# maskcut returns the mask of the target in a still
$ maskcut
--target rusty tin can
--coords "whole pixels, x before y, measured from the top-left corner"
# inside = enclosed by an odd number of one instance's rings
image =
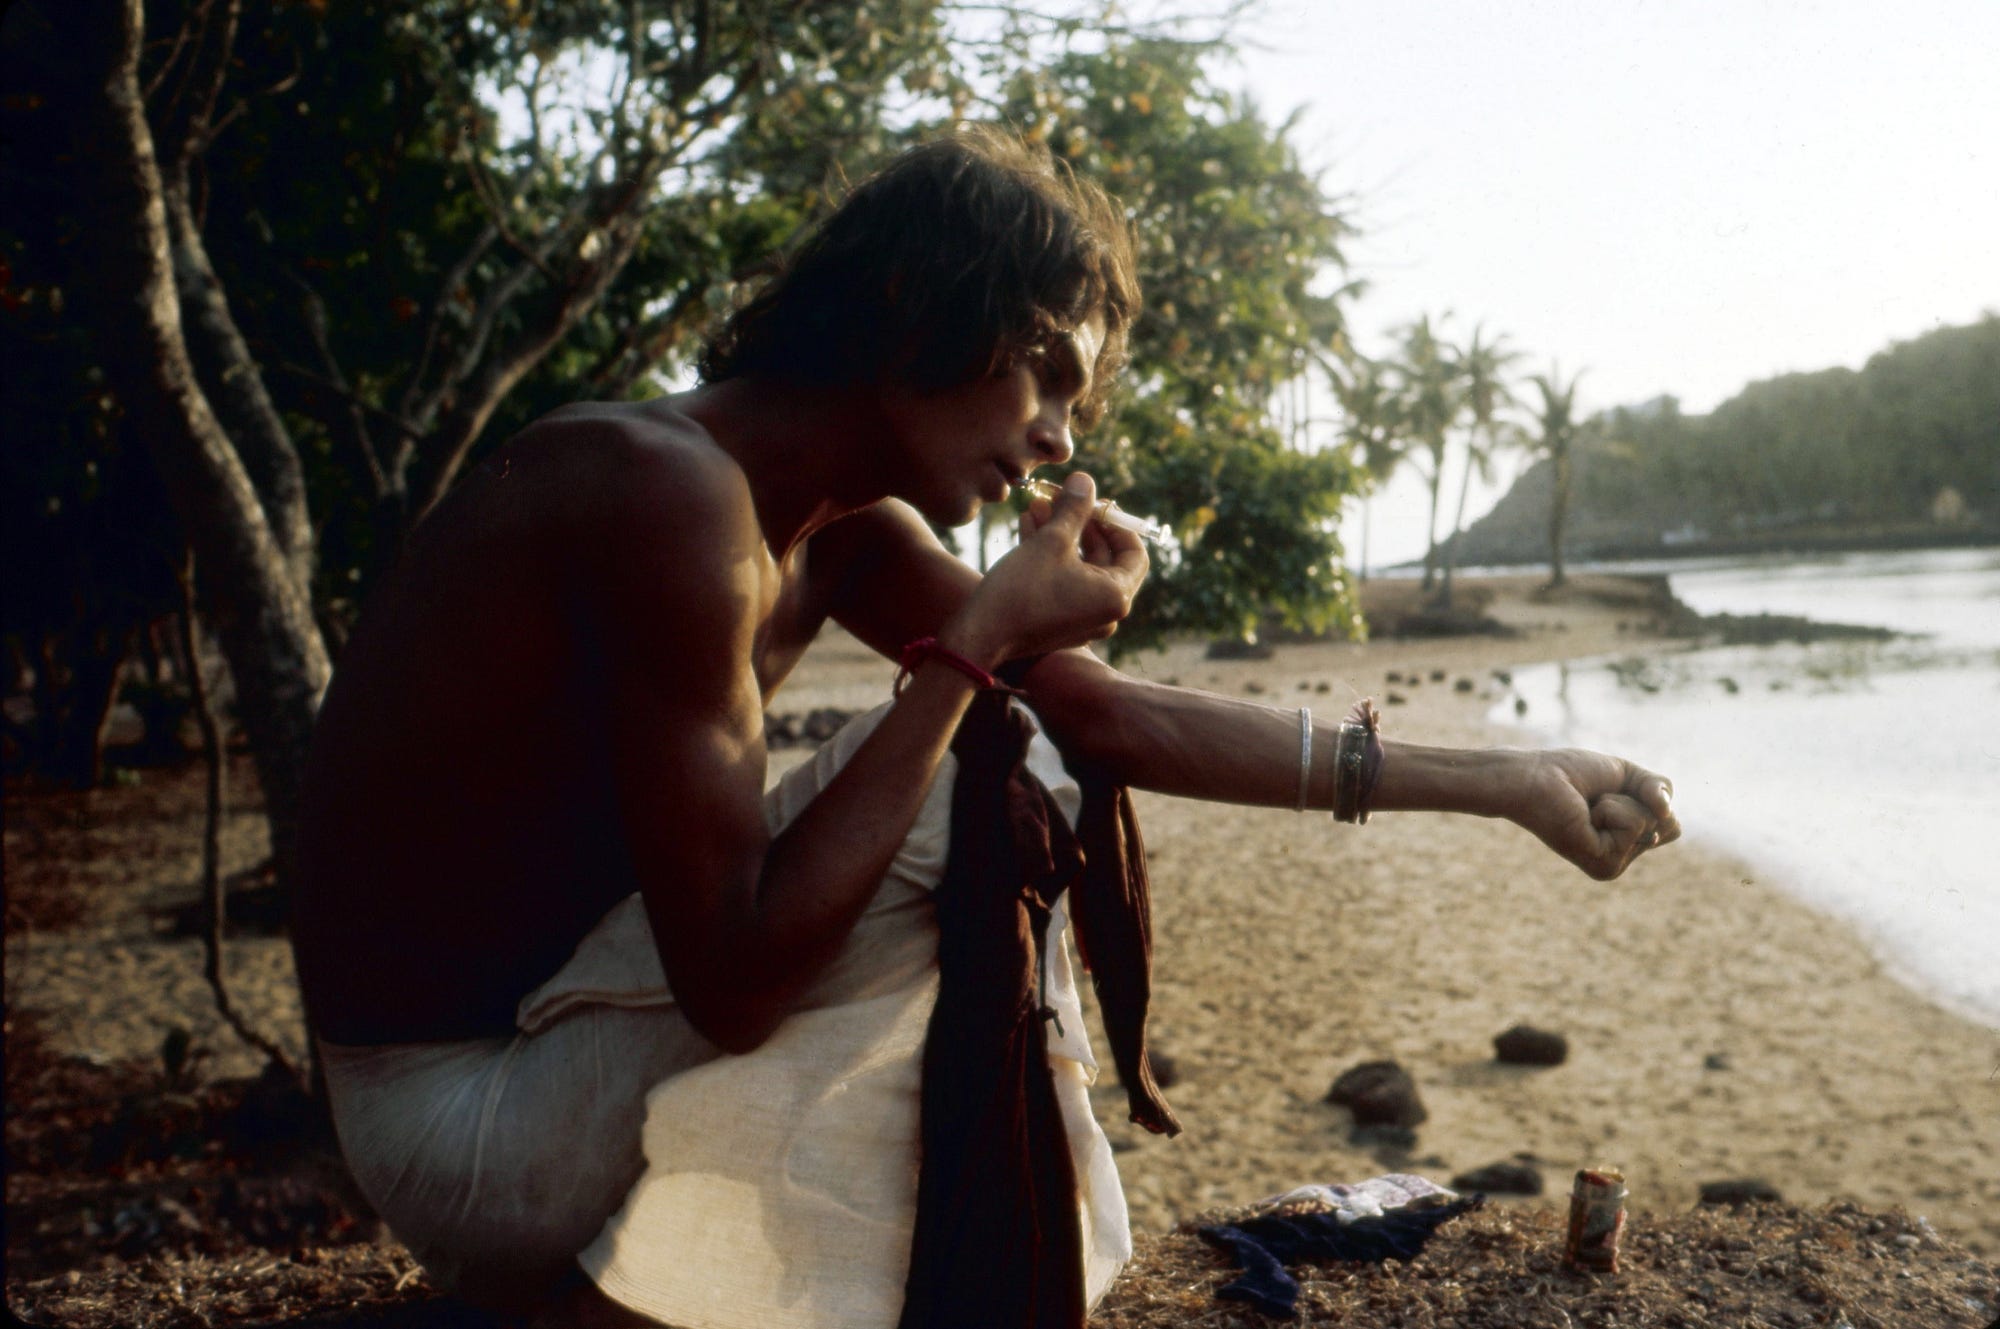
[[[1617,1273],[1619,1244],[1625,1222],[1624,1204],[1628,1194],[1622,1173],[1614,1168],[1581,1169],[1576,1174],[1571,1199],[1564,1261],[1567,1268],[1598,1272]]]

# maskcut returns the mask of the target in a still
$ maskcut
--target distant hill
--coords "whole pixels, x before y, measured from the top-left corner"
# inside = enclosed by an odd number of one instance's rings
[[[2000,540],[2000,314],[1967,326],[1942,329],[1879,351],[1859,372],[1838,368],[1755,382],[1706,415],[1683,414],[1671,397],[1603,413],[1589,420],[1577,443],[1564,558],[1578,559],[1798,547],[1895,547]],[[1553,471],[1545,459],[1530,467],[1488,515],[1471,525],[1462,540],[1459,565],[1545,562]]]

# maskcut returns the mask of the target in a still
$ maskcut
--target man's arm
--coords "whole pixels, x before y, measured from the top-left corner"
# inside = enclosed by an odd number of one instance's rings
[[[761,814],[766,756],[754,652],[778,584],[742,473],[719,454],[635,445],[577,534],[588,629],[600,638],[617,810],[669,983],[694,1027],[727,1051],[748,1051],[763,1041],[844,944],[912,823],[973,692],[969,679],[937,663],[919,669],[894,706],[838,774],[779,836],[768,837]],[[1023,650],[1044,650],[1102,636],[1128,610],[1139,574],[1129,567],[1079,575],[1072,551],[1087,508],[1079,503],[1032,548],[963,603],[938,628],[943,642],[987,667]],[[1031,605],[1025,589],[1046,582],[1048,594]]]
[[[1038,715],[1069,756],[1123,784],[1190,798],[1268,806],[1294,806],[1298,795],[1300,738],[1296,711],[1128,678],[1081,648],[1049,654],[1028,671],[1024,685]],[[1625,761],[1578,750],[1453,750],[1384,740],[1386,757],[1371,809],[1448,811],[1513,819],[1594,878],[1615,878],[1639,852],[1678,837],[1667,781]],[[818,540],[839,531],[839,555],[848,567],[832,615],[864,642],[893,657],[901,642],[926,633],[979,585],[979,575],[943,549],[915,514],[899,505],[883,504],[824,531]],[[1321,720],[1315,726],[1308,807],[1332,806],[1338,721]]]

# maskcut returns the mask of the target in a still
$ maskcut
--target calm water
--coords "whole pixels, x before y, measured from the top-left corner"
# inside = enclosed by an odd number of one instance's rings
[[[1871,624],[1917,635],[1889,641],[1726,648],[1535,667],[1516,671],[1516,691],[1529,705],[1522,722],[1540,739],[1623,752],[1671,775],[1688,842],[1722,847],[1804,902],[1852,920],[1894,974],[1964,1014],[2000,1027],[2000,550],[1953,550],[1665,567],[1677,595],[1700,612],[1797,614],[1824,621]],[[1495,710],[1495,719],[1516,720],[1511,698]]]

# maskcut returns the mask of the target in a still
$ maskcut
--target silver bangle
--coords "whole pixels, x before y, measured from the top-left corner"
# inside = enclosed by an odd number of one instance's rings
[[[1300,726],[1300,769],[1296,811],[1306,811],[1311,770],[1311,757],[1313,737],[1313,723],[1310,708],[1302,706],[1299,710]]]

